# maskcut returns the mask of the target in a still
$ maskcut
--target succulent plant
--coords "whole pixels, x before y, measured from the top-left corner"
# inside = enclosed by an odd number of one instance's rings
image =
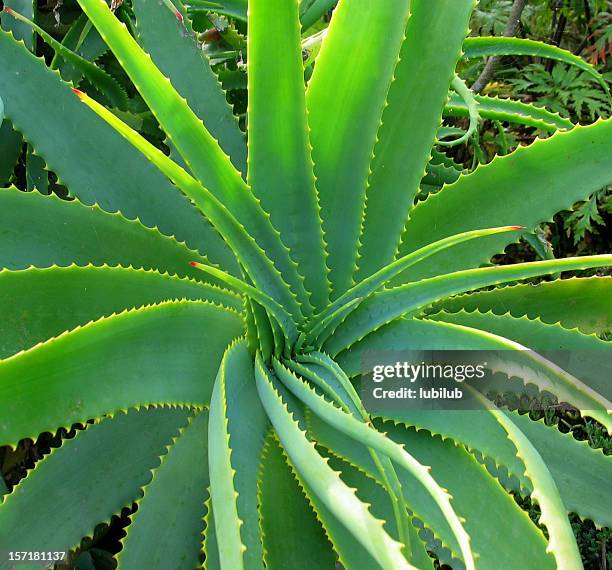
[[[389,410],[383,414],[366,409],[357,386],[364,354],[379,350],[506,350],[508,379],[535,383],[611,430],[605,378],[582,377],[579,363],[554,363],[537,351],[594,351],[609,356],[612,345],[595,336],[611,328],[612,277],[557,278],[537,286],[514,283],[530,278],[612,265],[612,254],[492,266],[490,258],[543,221],[612,181],[612,120],[581,127],[532,105],[473,95],[455,73],[460,58],[538,49],[540,54],[590,68],[556,47],[487,38],[466,40],[472,0],[339,0],[306,83],[298,3],[294,0],[248,0],[248,143],[193,30],[188,11],[178,3],[132,0],[137,33],[118,20],[103,0],[78,0],[85,13],[167,135],[168,154],[127,124],[126,93],[109,73],[51,37],[43,38],[79,72],[72,86],[7,32],[0,32],[0,91],[7,119],[71,194],[66,198],[11,188],[0,189],[0,444],[14,446],[24,439],[76,425],[76,431],[36,464],[0,503],[0,565],[15,551],[74,551],[96,526],[136,502],[118,559],[119,568],[336,568],[434,568],[434,559],[464,568],[581,568],[581,560],[566,512],[610,526],[610,458],[556,429],[489,402],[476,411]],[[465,174],[443,159],[442,117],[494,118],[539,127],[553,134]],[[425,173],[445,176],[447,183],[423,200],[415,200]],[[541,509],[540,526],[533,523],[510,494],[528,495]],[[235,0],[224,11],[244,19],[244,4]],[[191,3],[222,11],[224,4]]]

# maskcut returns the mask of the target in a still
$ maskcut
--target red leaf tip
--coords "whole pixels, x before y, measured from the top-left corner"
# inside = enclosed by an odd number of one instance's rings
[[[511,226],[509,227],[513,230],[522,230],[527,228],[524,226],[516,225],[515,226]]]
[[[82,98],[84,95],[84,93],[78,89],[73,87],[72,90],[75,94],[76,95],[80,98]]]
[[[8,14],[13,15],[14,13],[14,11],[9,7],[5,5],[3,8],[3,11],[7,12]]]
[[[184,22],[184,19],[182,14],[177,10],[175,10],[175,15],[178,21],[182,23]]]
[[[198,263],[194,261],[192,261],[188,263],[193,267],[197,267]]]

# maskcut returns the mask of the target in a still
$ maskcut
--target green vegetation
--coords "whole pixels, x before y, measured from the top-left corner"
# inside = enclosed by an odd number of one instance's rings
[[[536,38],[499,36],[518,2],[482,2],[476,11],[473,0],[311,0],[129,1],[79,0],[43,15],[27,0],[11,0],[4,8],[0,38],[0,94],[4,116],[0,141],[0,514],[0,568],[11,568],[15,552],[67,552],[70,568],[182,569],[371,568],[562,569],[605,568],[612,516],[609,379],[585,372],[585,363],[550,354],[595,351],[600,359],[612,356],[612,255],[605,240],[612,172],[612,122],[606,71],[607,22],[600,2],[570,2],[550,14],[545,2],[532,2],[524,16],[525,25],[551,27],[553,34],[581,8],[590,39],[580,51]],[[489,363],[503,386],[528,385],[550,402],[542,408],[501,393],[475,393],[475,410],[370,409],[359,390],[359,378],[373,351],[503,350],[505,358]],[[484,89],[470,89],[479,77]],[[39,567],[30,560],[17,568]]]

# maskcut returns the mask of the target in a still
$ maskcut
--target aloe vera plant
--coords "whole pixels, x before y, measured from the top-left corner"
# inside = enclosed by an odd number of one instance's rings
[[[102,522],[135,503],[118,558],[119,568],[337,568],[434,568],[433,558],[463,568],[582,568],[567,512],[609,527],[611,459],[557,429],[483,402],[482,410],[370,413],[352,382],[361,371],[361,355],[373,350],[500,349],[516,356],[517,367],[505,371],[526,383],[540,377],[550,392],[611,431],[610,405],[597,384],[538,355],[540,350],[595,350],[610,355],[612,345],[595,336],[610,329],[612,277],[592,277],[489,288],[529,278],[612,265],[612,254],[497,266],[485,264],[526,231],[612,181],[612,120],[582,127],[531,105],[474,96],[456,75],[473,7],[472,0],[340,0],[305,85],[300,20],[306,26],[334,3],[248,0],[248,144],[192,29],[188,15],[207,8],[246,19],[246,2],[193,2],[189,11],[179,3],[133,0],[135,38],[101,0],[78,0],[86,16],[116,58],[166,134],[170,157],[121,120],[121,86],[64,45],[54,47],[97,91],[95,99],[64,81],[9,33],[0,31],[0,90],[6,118],[70,192],[71,200],[10,188],[0,189],[0,444],[14,446],[22,439],[81,423],[75,435],[42,459],[0,503],[0,564],[8,565],[8,551],[71,551]],[[539,127],[554,134],[466,174],[431,158],[441,155],[437,137],[443,116],[489,117]],[[472,57],[527,48],[572,63],[558,48],[470,39],[465,48]],[[425,170],[450,176],[445,187],[414,205]],[[538,527],[510,496],[511,489],[532,498],[542,511]]]

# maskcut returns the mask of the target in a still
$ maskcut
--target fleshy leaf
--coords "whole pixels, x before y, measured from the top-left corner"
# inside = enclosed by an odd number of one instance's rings
[[[266,2],[251,0],[249,5],[248,64],[248,134],[249,156],[248,181],[254,193],[258,196],[291,253],[305,279],[305,288],[312,293],[312,304],[319,310],[325,305],[329,297],[325,251],[312,163],[305,105],[305,93],[297,0],[270,0]]]
[[[485,570],[499,565],[528,567],[531,562],[539,568],[554,568],[554,561],[546,553],[546,542],[543,535],[494,478],[462,447],[449,440],[444,441],[423,430],[418,431],[387,422],[377,424],[391,439],[405,446],[421,462],[431,466],[432,476],[453,495],[453,506],[464,519],[466,530],[470,535],[475,557],[475,568]],[[414,479],[403,470],[399,474],[403,486],[411,491],[406,494],[409,507],[457,558],[459,554],[455,539],[435,505]],[[381,480],[365,448],[337,431],[332,429],[319,419],[309,415],[309,426],[314,437],[332,453],[338,454],[358,466],[374,479]],[[505,549],[506,539],[510,532],[521,545],[515,549]],[[500,445],[504,443],[505,435],[502,431]],[[444,419],[449,413],[437,413]],[[495,434],[500,438],[498,429]],[[507,444],[514,450],[512,443]]]
[[[375,519],[370,513],[367,507],[356,498],[354,491],[347,487],[317,452],[288,410],[270,378],[270,373],[264,366],[259,357],[255,366],[257,388],[261,401],[290,460],[308,485],[326,507],[347,529],[353,536],[384,569],[409,569],[414,567],[406,562],[401,553],[401,545],[395,541],[384,531],[382,521]]]
[[[81,6],[117,58],[168,136],[170,140],[196,178],[244,227],[246,231],[265,252],[297,295],[306,303],[306,295],[295,266],[275,229],[255,197],[218,143],[189,106],[186,101],[175,89],[171,82],[156,66],[149,55],[144,52],[127,30],[117,19],[103,0],[78,0]]]
[[[464,56],[468,58],[508,55],[515,56],[522,55],[552,59],[577,67],[588,73],[609,93],[605,80],[595,67],[580,57],[562,48],[539,41],[524,38],[506,37],[483,37],[467,37],[463,46]]]
[[[157,67],[171,79],[178,92],[185,97],[189,105],[228,155],[237,169],[242,172],[246,173],[246,144],[242,133],[216,77],[207,59],[198,43],[190,22],[185,16],[181,22],[163,3],[137,0],[132,3],[139,35],[137,39],[145,51],[150,54]],[[185,15],[180,0],[174,0],[176,10]]]
[[[171,302],[126,312],[88,324],[0,362],[0,418],[0,443],[13,444],[24,437],[35,437],[39,434],[129,407],[162,403],[187,404],[202,407],[208,405],[216,372],[226,345],[241,334],[242,319],[233,312],[207,302]]]
[[[612,277],[590,277],[558,280],[536,284],[516,285],[458,296],[441,302],[435,306],[451,312],[455,312],[464,309],[468,311],[478,310],[482,312],[492,311],[496,314],[510,313],[513,317],[527,316],[531,319],[538,318],[547,323],[559,323],[567,328],[577,327],[583,332],[600,334],[612,330]]]
[[[142,567],[153,568],[178,568],[195,567],[199,564],[200,536],[204,525],[203,518],[205,511],[204,502],[207,494],[208,480],[207,449],[206,438],[207,434],[208,412],[202,411],[193,416],[189,424],[181,430],[153,473],[152,479],[143,490],[143,497],[138,503],[138,510],[133,516],[117,560],[120,566],[126,568]],[[166,521],[162,532],[159,525],[162,519]]]
[[[157,272],[118,267],[71,267],[53,267],[46,269],[31,268],[21,271],[0,271],[0,356],[4,358],[87,322],[130,308],[152,304],[171,299],[207,300],[238,311],[242,310],[241,300],[230,292],[207,284],[186,279],[181,279]]]
[[[157,269],[181,276],[188,276],[202,280],[203,274],[188,264],[195,259],[208,264],[207,258],[173,239],[162,235],[157,230],[146,228],[137,221],[130,221],[117,214],[109,214],[94,206],[85,206],[77,201],[60,200],[56,195],[44,196],[36,192],[22,192],[13,188],[0,190],[0,226],[3,230],[3,240],[0,252],[0,267],[11,269],[24,269],[32,265],[37,267],[66,266],[73,264],[118,265]]]
[[[388,94],[372,162],[362,234],[357,281],[368,276],[392,260],[400,241],[402,232],[430,154],[457,61],[461,54],[461,46],[466,34],[473,3],[468,0],[412,0],[406,35]]]
[[[6,105],[6,115],[36,151],[72,194],[88,205],[96,203],[107,212],[120,212],[129,219],[139,218],[146,227],[159,227],[161,232],[187,241],[190,248],[200,248],[205,251],[217,248],[226,250],[222,258],[232,259],[231,253],[218,235],[187,200],[177,192],[161,173],[107,125],[78,102],[68,85],[61,80],[59,75],[26,50],[7,33],[0,31],[0,57],[3,63],[0,69],[0,89]],[[45,116],[45,121],[38,120],[32,109]],[[56,144],[59,138],[63,144]]]
[[[268,437],[265,450],[261,461],[259,483],[259,510],[265,561],[265,565],[268,570],[281,570],[287,568],[294,570],[331,569],[335,568],[335,554],[305,496],[286,461],[279,443],[274,437]]]
[[[585,335],[575,330],[568,330],[558,325],[549,325],[537,320],[530,320],[526,317],[516,318],[509,315],[495,315],[491,313],[483,314],[477,311],[470,313],[463,312],[451,313],[441,312],[431,317],[435,320],[457,324],[474,328],[510,339],[532,350],[543,351],[544,355],[584,383],[600,393],[610,395],[609,375],[612,371],[605,363],[612,362],[612,343],[603,341],[593,335]]]
[[[299,318],[300,308],[293,294],[265,253],[236,217],[227,209],[225,204],[187,173],[183,168],[173,161],[138,133],[101,105],[78,90],[74,90],[78,97],[93,110],[110,124],[164,172],[211,222],[223,237],[255,284],[266,291],[271,297],[282,302],[293,315]]]
[[[75,438],[63,440],[62,446],[43,458],[0,504],[0,525],[3,529],[0,540],[0,566],[4,562],[7,550],[70,550],[78,545],[82,537],[91,534],[98,523],[110,521],[110,517],[142,496],[141,489],[151,478],[150,470],[159,464],[159,456],[165,454],[165,447],[187,421],[189,410],[178,408],[142,408],[106,418],[77,432]]]
[[[525,228],[514,226],[476,230],[455,235],[433,243],[384,266],[373,274],[361,281],[325,308],[317,318],[317,325],[326,318],[330,317],[340,308],[359,299],[366,299],[388,282],[411,266],[444,249],[455,246],[466,241],[477,239],[500,233],[516,231]]]
[[[411,319],[400,319],[367,336],[353,347],[350,352],[339,359],[354,375],[359,372],[362,351],[381,350],[466,350],[472,349],[493,351],[487,355],[487,368],[495,372],[502,372],[510,377],[515,377],[525,384],[531,383],[555,395],[561,400],[579,408],[582,413],[595,419],[604,425],[608,430],[612,430],[612,418],[609,411],[612,407],[605,394],[600,394],[580,380],[537,353],[528,350],[522,345],[494,334],[471,328],[443,322],[422,322]],[[418,331],[422,332],[420,336],[412,336]]]
[[[337,330],[335,334],[326,345],[328,353],[336,354],[367,334],[394,319],[406,314],[412,314],[436,301],[459,293],[501,283],[564,271],[601,267],[612,265],[612,255],[597,255],[530,262],[465,270],[411,282],[404,285],[376,293],[362,303]],[[477,241],[481,243],[492,237],[485,237]],[[452,250],[459,250],[463,245],[459,245]]]
[[[554,132],[560,129],[570,129],[575,126],[570,120],[550,111],[534,105],[508,99],[477,95],[475,99],[478,104],[479,115],[484,119],[503,121],[516,124],[521,124],[541,129],[548,132]],[[444,117],[469,117],[468,107],[461,97],[452,93],[443,113]]]
[[[336,297],[352,285],[364,207],[367,181],[377,133],[402,42],[409,13],[410,2],[406,0],[387,0],[383,3],[374,3],[369,0],[340,0],[317,58],[315,68],[307,90],[308,117],[325,238],[328,246],[328,262],[332,287],[332,297]]]
[[[0,187],[9,182],[19,158],[22,146],[22,139],[21,134],[13,130],[12,124],[9,120],[5,120],[0,123]]]
[[[600,121],[590,126],[577,126],[568,131],[559,131],[547,140],[538,139],[527,147],[521,147],[509,155],[497,157],[490,163],[476,169],[473,173],[461,176],[457,181],[419,203],[411,210],[399,254],[403,255],[440,238],[474,228],[479,220],[486,219],[488,225],[520,224],[530,229],[551,218],[557,212],[588,196],[612,180],[608,158],[612,153],[612,119]],[[487,238],[471,244],[464,244],[451,251],[439,253],[411,269],[396,281],[403,282],[488,263],[492,255],[503,250],[508,243],[508,237],[501,235]],[[438,224],[432,224],[432,220],[439,220]]]
[[[525,466],[525,474],[529,479],[533,486],[531,497],[539,504],[541,512],[539,522],[547,527],[549,535],[548,551],[554,555],[558,570],[582,570],[583,566],[574,535],[562,501],[553,478],[544,461],[533,445],[525,435],[504,412],[491,408],[489,413],[493,414],[517,449],[518,454]]]
[[[474,569],[474,561],[472,555],[469,536],[465,531],[450,502],[450,495],[438,485],[429,472],[429,468],[421,464],[404,449],[370,426],[363,423],[325,400],[299,378],[275,361],[275,369],[277,377],[282,381],[286,388],[307,405],[310,410],[336,429],[359,442],[385,455],[404,470],[411,474],[418,483],[424,487],[443,514],[456,539],[467,569]]]
[[[17,20],[31,27],[54,51],[58,55],[64,60],[80,71],[81,73],[102,96],[106,98],[111,105],[120,109],[125,110],[127,106],[128,102],[127,94],[115,79],[105,71],[91,62],[71,50],[61,43],[56,40],[41,27],[21,14],[5,6],[4,11],[8,13]]]
[[[356,489],[357,496],[364,502],[370,504],[374,514],[386,522],[385,529],[393,536],[397,536],[397,529],[393,519],[394,514],[382,484],[367,475],[356,466],[354,466],[335,455],[328,454],[330,467],[339,472],[344,482],[352,488]],[[421,570],[434,570],[433,561],[427,553],[426,546],[418,534],[417,529],[411,520],[408,529],[411,552],[410,562]]]
[[[211,413],[209,433],[209,461],[211,468],[211,496],[215,517],[216,533],[222,564],[234,568],[263,568],[263,554],[257,506],[257,487],[259,464],[269,423],[257,396],[253,368],[253,358],[243,340],[227,349],[217,376],[211,402]]]

